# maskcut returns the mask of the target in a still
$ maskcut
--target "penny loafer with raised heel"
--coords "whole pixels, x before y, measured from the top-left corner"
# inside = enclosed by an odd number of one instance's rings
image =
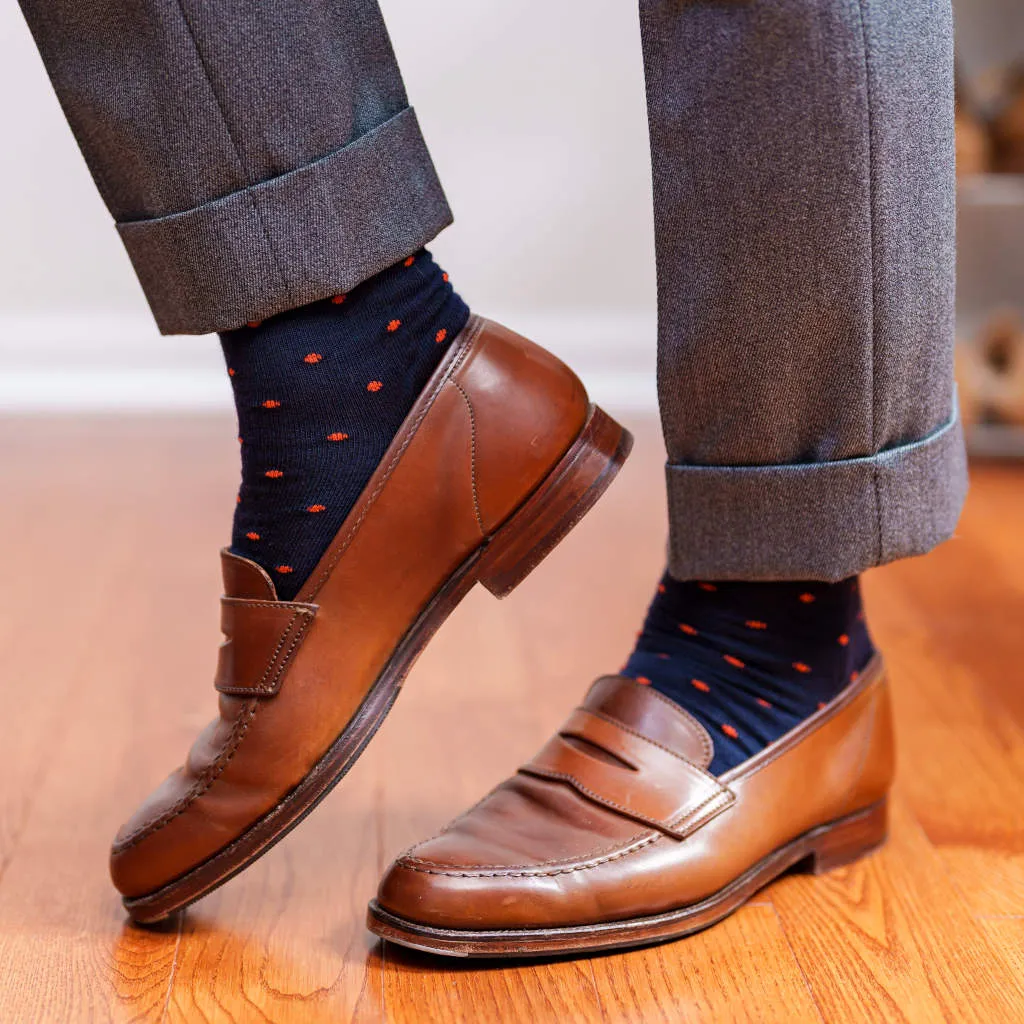
[[[139,922],[157,921],[208,893],[257,859],[303,819],[344,775],[381,724],[416,656],[459,601],[478,581],[499,597],[511,591],[590,508],[615,476],[632,445],[629,434],[590,402],[578,378],[551,354],[498,325],[474,316],[453,344],[408,416],[357,503],[294,601],[279,601],[270,577],[254,562],[222,551],[225,594],[222,600],[222,643],[216,675],[220,714],[195,741],[184,763],[157,788],[116,835],[111,855],[111,874],[131,916]]]
[[[535,758],[437,836],[409,850],[390,867],[369,910],[368,927],[379,936],[413,948],[460,957],[554,956],[637,946],[684,936],[723,919],[763,886],[798,864],[819,872],[854,860],[882,843],[886,834],[886,803],[893,772],[893,739],[889,692],[879,658],[833,702],[750,759],[716,778],[706,771],[714,753],[711,737],[695,719],[655,690],[623,677],[600,678],[561,730]]]

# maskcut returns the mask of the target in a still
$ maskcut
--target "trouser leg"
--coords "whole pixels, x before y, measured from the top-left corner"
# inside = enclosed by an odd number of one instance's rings
[[[165,333],[203,333],[232,328],[346,290],[426,243],[451,221],[451,215],[406,95],[376,0],[278,0],[271,4],[234,0],[129,0],[115,5],[92,0],[20,0],[60,100],[99,189],[112,214],[161,330]]]
[[[952,383],[954,315],[954,182],[951,11],[942,0],[640,0],[653,161],[659,300],[659,389],[668,460],[671,571],[677,578],[837,579],[900,557],[925,552],[952,533],[966,490],[965,460]]]

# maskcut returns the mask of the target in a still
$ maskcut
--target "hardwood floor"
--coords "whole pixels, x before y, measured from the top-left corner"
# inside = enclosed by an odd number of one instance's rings
[[[349,778],[302,827],[256,865],[162,932],[129,927],[105,872],[109,839],[136,801],[176,763],[214,708],[211,680],[218,637],[218,548],[228,534],[237,468],[229,420],[0,420],[2,558],[0,728],[0,1022],[97,1021],[553,1021],[780,1021],[1020,1021],[1024,1011],[1024,468],[975,466],[973,491],[957,537],[931,556],[878,570],[866,579],[870,618],[893,674],[902,751],[891,841],[877,856],[822,878],[787,876],[723,924],[687,940],[631,953],[526,966],[435,960],[374,942],[363,927],[365,906],[388,859],[460,810],[535,751],[596,675],[621,664],[663,562],[664,524],[660,443],[654,424],[640,424],[635,455],[602,504],[505,603],[476,590],[454,615],[416,667],[395,710]]]

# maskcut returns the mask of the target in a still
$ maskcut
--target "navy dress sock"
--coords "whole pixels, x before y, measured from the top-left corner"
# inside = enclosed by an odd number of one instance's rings
[[[864,619],[858,577],[833,584],[814,582],[716,582],[678,581],[665,573],[623,674],[657,689],[693,715],[711,735],[716,750],[709,771],[717,775],[749,758],[835,698],[863,670],[875,651]]]
[[[220,335],[238,415],[242,478],[234,519],[231,550],[258,563],[271,575],[281,599],[292,600],[334,537],[450,343],[467,322],[470,311],[425,249],[381,272],[344,295],[338,295]]]

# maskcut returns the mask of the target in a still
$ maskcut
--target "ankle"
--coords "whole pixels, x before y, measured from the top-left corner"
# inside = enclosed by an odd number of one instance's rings
[[[342,524],[421,391],[470,313],[425,249],[342,295],[293,310],[266,321],[220,335],[238,412],[243,474],[234,521],[231,551],[257,562],[270,574],[282,599],[293,599]]]
[[[648,683],[693,713],[712,734],[716,746],[715,771],[720,771],[739,763],[829,702],[862,671],[874,652],[863,613],[858,578],[831,584],[816,582],[721,582],[676,581],[666,574],[660,583],[635,648],[622,673]]]

